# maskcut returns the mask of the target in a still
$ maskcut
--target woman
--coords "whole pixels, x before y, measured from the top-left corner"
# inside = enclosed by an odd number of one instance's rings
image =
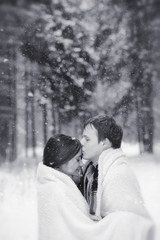
[[[122,239],[129,240],[144,240],[148,239],[146,233],[146,225],[148,225],[148,229],[151,229],[151,223],[146,218],[143,222],[144,226],[141,225],[141,220],[138,215],[126,212],[120,213],[114,212],[99,221],[92,221],[89,212],[89,208],[86,201],[77,187],[74,181],[78,179],[79,171],[81,164],[82,153],[80,140],[61,134],[49,139],[44,149],[43,158],[43,163],[40,163],[38,167],[37,176],[38,212],[39,224],[39,240],[60,240],[64,239],[69,240],[112,240],[118,240]]]
[[[43,158],[43,163],[39,163],[37,174],[37,180],[38,184],[37,186],[38,200],[39,234],[39,240],[53,240],[64,239],[68,240],[85,239],[89,239],[90,226],[91,226],[95,223],[90,219],[89,214],[88,206],[86,201],[81,194],[74,181],[78,182],[77,181],[80,169],[82,162],[82,156],[81,143],[77,139],[61,134],[56,136],[49,139],[44,149]]]

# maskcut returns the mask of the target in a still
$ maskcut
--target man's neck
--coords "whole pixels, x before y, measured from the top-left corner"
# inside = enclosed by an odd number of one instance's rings
[[[92,159],[92,162],[95,167],[98,163],[99,157],[99,156],[96,158]]]
[[[104,151],[112,149],[112,147],[111,147],[104,149],[99,156],[98,156],[91,160],[94,166],[96,166],[98,163],[99,158]]]

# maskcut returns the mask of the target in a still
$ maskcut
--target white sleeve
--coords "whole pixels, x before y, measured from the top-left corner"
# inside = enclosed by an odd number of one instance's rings
[[[102,185],[102,189],[101,208],[101,213],[103,217],[107,215],[108,213],[118,211],[127,211],[138,214],[144,216],[148,216],[148,214],[144,206],[143,199],[142,199],[140,190],[139,185],[136,178],[133,173],[128,167],[127,165],[121,165],[111,170],[105,178]]]

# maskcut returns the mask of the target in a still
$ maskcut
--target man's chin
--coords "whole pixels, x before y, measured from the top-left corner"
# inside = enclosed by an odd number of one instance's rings
[[[84,159],[86,161],[90,161],[91,159],[91,157],[90,157],[85,154],[83,154],[82,159]]]
[[[87,161],[89,160],[87,157],[83,156],[82,160]]]
[[[83,160],[87,160],[88,162],[88,159],[85,153],[83,153],[82,158]]]
[[[90,163],[90,160],[88,159],[84,159],[83,157],[82,162],[85,166],[89,161]]]

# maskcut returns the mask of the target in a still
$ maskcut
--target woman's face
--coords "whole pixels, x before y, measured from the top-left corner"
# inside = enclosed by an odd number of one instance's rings
[[[82,160],[82,150],[80,150],[71,160],[66,163],[65,162],[62,166],[61,164],[60,171],[61,171],[66,174],[70,176],[79,176],[80,167],[83,165]]]

